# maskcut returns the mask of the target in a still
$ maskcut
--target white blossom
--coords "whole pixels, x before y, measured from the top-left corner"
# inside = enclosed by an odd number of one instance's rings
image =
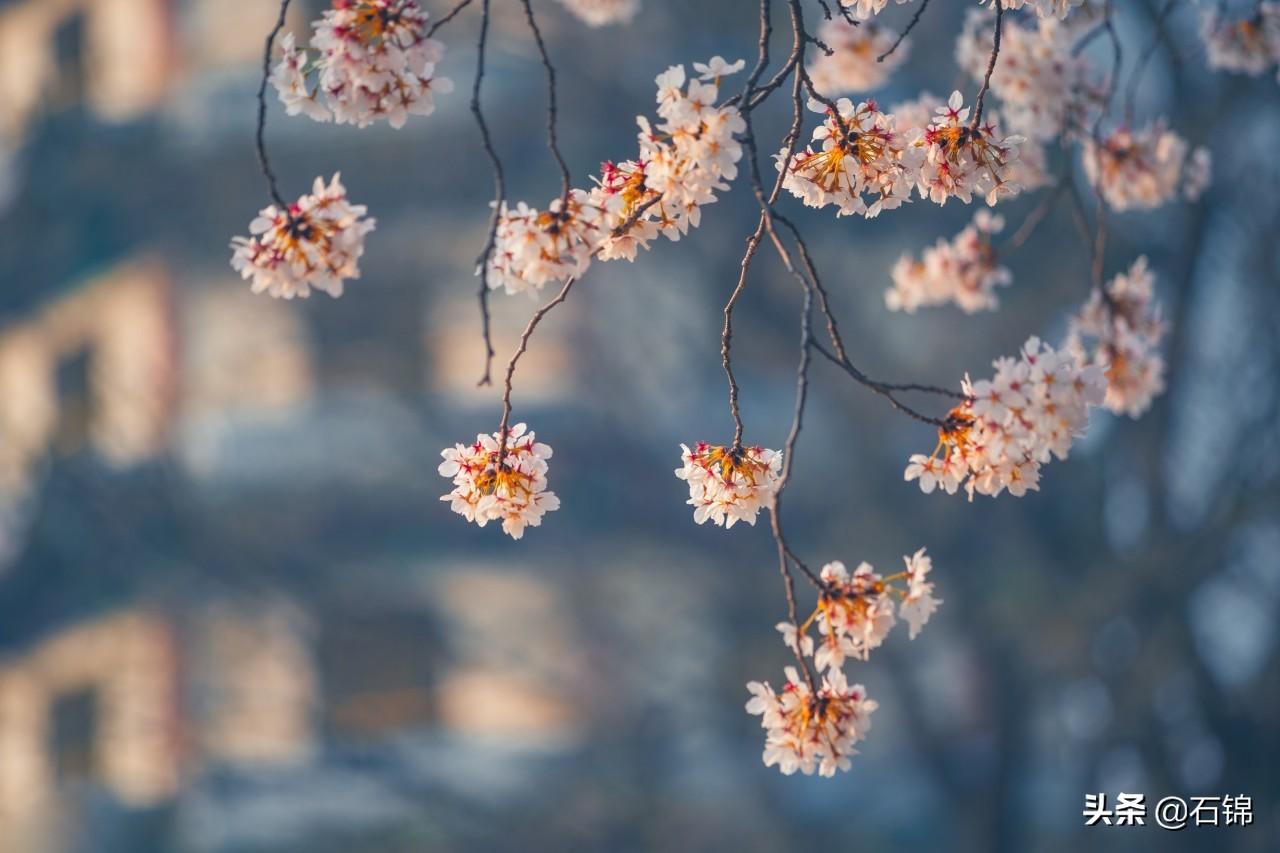
[[[363,253],[365,235],[375,228],[375,219],[365,217],[367,207],[349,203],[339,175],[335,174],[328,185],[317,176],[312,191],[284,209],[270,204],[250,224],[250,237],[233,237],[231,265],[246,280],[252,279],[251,291],[287,299],[309,296],[311,289],[323,290],[334,297],[342,296],[344,280],[360,277],[358,262]]]
[[[742,70],[743,61],[728,63],[719,56],[693,66],[705,80],[688,80],[683,65],[672,66],[656,78],[659,122],[655,125],[640,116],[637,159],[603,164],[591,190],[573,189],[541,211],[522,203],[501,206],[494,247],[485,271],[487,285],[511,293],[536,291],[551,283],[582,275],[594,260],[631,259],[660,235],[674,241],[700,224],[702,207],[713,202],[735,177],[743,146],[734,137],[746,127],[736,106],[716,107],[721,77]]]
[[[911,39],[904,39],[883,62],[877,59],[891,50],[897,38],[894,32],[873,21],[868,21],[856,26],[838,16],[820,26],[818,37],[832,52],[817,51],[807,70],[816,89],[828,96],[867,92],[881,86],[906,59],[910,53]]]
[[[819,599],[816,623],[821,638],[813,661],[819,671],[842,667],[847,656],[866,661],[870,651],[880,646],[895,623],[894,604],[883,579],[868,563],[863,562],[850,574],[842,562],[837,561],[826,564],[819,575],[823,585]]]
[[[899,607],[899,616],[909,625],[909,638],[914,639],[943,602],[933,597],[934,585],[926,579],[932,568],[931,558],[926,555],[925,549],[921,548],[911,556],[903,556],[906,566],[907,588]]]
[[[888,0],[840,0],[840,6],[858,20],[864,21],[877,15],[888,5]],[[900,5],[910,2],[912,0],[895,0],[896,4]]]
[[[845,97],[836,102],[835,114],[819,101],[811,100],[808,105],[811,110],[824,114],[826,119],[812,132],[818,147],[809,146],[789,157],[785,148],[775,156],[776,167],[784,172],[783,187],[811,207],[836,206],[838,216],[857,214],[871,218],[908,200],[923,156],[923,150],[912,143],[913,135],[899,131],[895,117],[879,111],[874,100],[855,105]]]
[[[598,27],[616,24],[625,24],[630,22],[638,12],[641,6],[640,0],[560,0],[563,6],[582,21],[592,27]]]
[[[430,15],[413,0],[338,0],[314,23],[309,52],[297,47],[291,33],[282,40],[282,56],[269,77],[289,115],[301,113],[319,121],[356,124],[362,128],[382,119],[395,128],[403,127],[409,115],[429,115],[435,110],[434,93],[449,93],[454,88],[451,81],[434,73],[445,47],[427,36]]]
[[[919,196],[943,205],[950,197],[969,203],[975,194],[984,198],[989,205],[994,205],[1000,196],[1016,194],[1021,188],[1012,180],[1011,168],[1018,158],[1018,145],[1024,138],[1015,135],[1003,136],[988,115],[986,123],[974,126],[970,120],[970,108],[964,107],[962,94],[956,90],[945,105],[940,108],[915,144],[924,148],[925,157],[917,178]]]
[[[1180,192],[1190,197],[1197,197],[1208,183],[1209,155],[1206,149],[1199,149],[1190,156],[1187,142],[1159,121],[1136,129],[1122,127],[1113,131],[1097,145],[1091,137],[1084,140],[1082,151],[1084,169],[1089,180],[1113,209],[1119,211],[1156,208],[1178,196]]]
[[[997,358],[994,377],[973,382],[966,377],[961,387],[966,400],[948,414],[947,425],[939,429],[939,441],[931,456],[911,455],[903,479],[917,481],[926,494],[940,486],[950,494],[963,484],[971,501],[975,493],[994,497],[1006,491],[1017,497],[1038,488],[1041,466],[1053,458],[1066,459],[1074,439],[1085,432],[1089,407],[1102,404],[1107,388],[1103,369],[1096,365],[1084,365],[1067,349],[1056,350],[1032,336],[1023,347],[1018,358]]]
[[[521,422],[508,430],[504,449],[501,433],[479,434],[472,445],[457,444],[440,452],[444,460],[437,469],[442,477],[452,478],[454,489],[440,499],[450,502],[452,510],[481,527],[492,521],[500,521],[503,530],[514,539],[522,538],[525,528],[540,526],[544,514],[559,508],[560,502],[555,493],[547,490],[547,461],[552,455],[551,447],[535,441],[535,434]]]
[[[744,447],[736,449],[699,442],[693,449],[681,444],[683,466],[675,471],[676,476],[688,483],[690,497],[687,503],[695,507],[693,520],[700,525],[709,519],[719,526],[730,528],[739,520],[754,525],[759,510],[767,506],[778,486],[782,460],[781,452],[760,447]]]
[[[994,288],[1010,284],[1012,277],[1008,269],[1000,265],[991,238],[1003,229],[1003,217],[979,209],[971,223],[950,241],[940,239],[933,247],[927,248],[919,260],[905,254],[892,269],[893,287],[885,293],[886,306],[891,310],[900,310],[911,313],[921,306],[934,306],[952,302],[968,313],[996,309],[999,303]]]
[[[1251,17],[1229,21],[1220,14],[1220,6],[1209,7],[1203,15],[1202,36],[1206,49],[1206,59],[1210,68],[1256,76],[1273,71],[1280,62],[1280,3],[1270,0],[1258,2]]]
[[[748,713],[762,717],[761,724],[766,733],[763,761],[766,766],[777,766],[783,774],[790,775],[798,770],[807,775],[833,776],[837,770],[847,770],[851,765],[850,758],[857,753],[855,744],[866,738],[871,726],[870,717],[879,704],[868,698],[862,684],[849,685],[840,669],[829,670],[822,678],[815,695],[794,667],[786,667],[785,674],[787,679],[779,695],[768,683],[748,682],[747,687],[753,697],[745,705]]]
[[[1109,410],[1136,418],[1148,409],[1152,401],[1164,388],[1164,361],[1158,347],[1166,331],[1158,305],[1153,301],[1154,278],[1144,255],[1135,261],[1127,272],[1118,274],[1105,285],[1105,294],[1095,290],[1080,311],[1072,318],[1068,344],[1078,357],[1103,369],[1108,383],[1104,403]]]

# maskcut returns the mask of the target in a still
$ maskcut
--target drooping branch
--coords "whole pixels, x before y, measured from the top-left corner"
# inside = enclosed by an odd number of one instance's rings
[[[546,76],[548,92],[547,129],[548,147],[560,169],[563,185],[562,204],[567,205],[571,189],[571,175],[570,170],[559,148],[557,134],[557,120],[558,116],[557,101],[556,71],[552,63],[531,5],[531,0],[521,0],[529,27],[533,35]]]
[[[889,57],[895,53],[910,33],[919,23],[926,8],[928,7],[930,0],[921,0],[917,7],[915,12],[905,28],[900,32],[891,46],[884,52],[877,57],[877,62],[882,63]]]
[[[485,72],[485,61],[490,14],[490,0],[482,0],[482,14],[477,46],[476,70],[470,101],[470,109],[480,133],[483,147],[490,162],[493,174],[494,200],[485,243],[477,259],[477,273],[480,278],[477,297],[480,311],[483,343],[485,352],[483,374],[477,385],[483,386],[491,384],[491,367],[495,353],[492,342],[491,321],[488,300],[489,293],[488,266],[496,243],[497,231],[505,198],[505,181],[503,165],[494,147],[480,101],[482,83]],[[466,0],[449,15],[455,14],[470,0]]]
[[[1001,42],[1002,22],[1004,9],[1002,0],[994,0],[996,14],[993,35],[993,45],[981,87],[976,98],[975,108],[971,126],[975,129],[981,126],[984,109],[985,98],[990,88],[991,79],[996,67],[1000,50]]]
[[[257,93],[256,147],[257,159],[262,173],[267,182],[269,192],[276,205],[285,210],[287,206],[278,188],[277,178],[270,164],[265,143],[265,131],[267,107],[266,92],[271,72],[271,63],[275,40],[285,25],[291,0],[281,0],[277,19],[265,41],[263,56],[261,81]]]

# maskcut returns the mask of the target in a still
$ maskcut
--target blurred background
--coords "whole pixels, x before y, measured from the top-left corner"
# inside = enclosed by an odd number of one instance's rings
[[[1199,204],[1112,217],[1107,276],[1147,253],[1169,321],[1169,390],[1139,422],[1095,411],[1088,438],[1046,469],[1042,493],[993,501],[924,495],[901,479],[907,454],[932,448],[934,435],[820,362],[788,500],[790,537],[808,563],[869,561],[890,572],[904,554],[928,545],[945,607],[917,641],[898,634],[851,674],[881,703],[862,755],[837,779],[786,778],[761,764],[762,731],[743,710],[748,679],[779,679],[789,658],[772,626],[786,615],[768,527],[695,527],[677,468],[679,443],[730,437],[717,330],[756,207],[743,181],[706,212],[700,232],[627,263],[600,264],[539,330],[517,377],[514,413],[556,449],[550,478],[565,507],[519,542],[465,523],[440,502],[439,448],[497,428],[499,392],[475,386],[482,363],[472,268],[484,234],[491,180],[467,107],[478,18],[470,9],[440,33],[458,91],[401,131],[319,125],[271,106],[266,136],[287,198],[335,171],[378,220],[358,280],[343,298],[290,303],[253,296],[230,268],[228,243],[269,200],[251,146],[262,41],[277,12],[272,0],[10,0],[0,3],[0,759],[0,851],[36,851],[803,850],[1280,850],[1280,481],[1280,264],[1280,98],[1275,81],[1207,73],[1190,3],[1176,10],[1137,95],[1139,121],[1168,113],[1175,130],[1214,153],[1215,185]],[[950,308],[892,315],[882,307],[892,262],[962,228],[974,209],[918,203],[870,222],[810,211],[783,201],[809,234],[857,362],[876,377],[953,385],[1036,333],[1056,342],[1089,289],[1088,259],[1063,202],[1008,264],[1015,274],[998,313],[967,317]],[[590,32],[555,3],[536,2],[560,73],[562,138],[579,186],[599,161],[633,156],[635,114],[652,114],[653,77],[670,63],[755,55],[754,15],[741,0],[651,0],[632,26]],[[781,447],[791,412],[799,290],[765,251],[739,307],[735,348],[748,440]],[[544,83],[519,8],[497,2],[484,100],[515,198],[543,206],[560,180],[543,147]],[[1082,828],[1085,792],[1252,796],[1254,826],[1190,830]],[[878,96],[883,103],[965,87],[950,55],[965,4],[935,4],[914,36],[914,57]],[[493,300],[500,366],[535,303],[498,294]],[[1150,42],[1155,0],[1121,4],[1120,31],[1132,59]],[[759,111],[760,138],[781,138],[787,119],[782,102]],[[298,0],[289,25],[300,36],[326,3]],[[1039,198],[1003,204],[1012,231]],[[891,7],[881,21],[900,27],[912,9]]]

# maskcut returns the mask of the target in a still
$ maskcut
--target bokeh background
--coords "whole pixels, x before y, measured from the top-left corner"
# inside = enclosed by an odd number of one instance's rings
[[[1200,203],[1112,217],[1107,275],[1148,254],[1169,319],[1169,390],[1139,422],[1095,412],[1088,438],[1046,470],[1043,492],[1019,500],[926,496],[901,479],[907,454],[932,448],[932,434],[821,363],[788,497],[790,536],[808,562],[869,560],[884,569],[927,544],[946,606],[917,641],[899,635],[852,673],[882,705],[854,769],[833,780],[786,778],[760,764],[762,732],[742,708],[747,679],[779,679],[788,657],[772,627],[786,613],[767,527],[695,527],[676,468],[679,442],[729,437],[717,329],[755,207],[743,182],[710,209],[693,239],[657,246],[635,263],[599,264],[536,335],[518,376],[515,413],[556,449],[551,483],[565,506],[518,543],[448,513],[438,449],[497,427],[498,392],[476,387],[481,357],[472,268],[484,231],[491,180],[467,108],[477,20],[470,11],[441,32],[458,92],[401,131],[319,125],[271,106],[267,137],[287,198],[335,170],[378,220],[358,280],[342,299],[288,303],[252,296],[229,267],[227,243],[269,199],[251,148],[261,46],[277,7],[271,0],[12,0],[0,3],[0,221],[0,851],[40,851],[901,850],[1280,850],[1280,523],[1278,496],[1280,105],[1276,82],[1207,73],[1190,3],[1176,10],[1137,95],[1138,119],[1169,113],[1178,132],[1213,151],[1216,184]],[[953,384],[1036,333],[1055,341],[1088,289],[1088,259],[1063,204],[1008,262],[1016,277],[998,313],[967,317],[951,309],[889,315],[881,300],[895,258],[960,230],[972,209],[919,203],[868,223],[805,210],[783,203],[809,233],[857,362],[876,377]],[[754,14],[743,0],[651,0],[631,27],[591,31],[546,0],[537,3],[562,79],[562,140],[579,183],[598,161],[634,152],[632,115],[652,112],[652,78],[670,63],[754,54]],[[799,289],[764,251],[739,308],[735,350],[749,440],[780,447],[791,411]],[[518,6],[497,1],[485,101],[515,197],[541,205],[559,189],[543,145],[544,83]],[[1253,797],[1254,826],[1184,831],[1082,828],[1083,794],[1092,791]],[[878,96],[884,102],[965,86],[950,56],[964,4],[934,4],[915,36],[914,57]],[[499,295],[493,301],[501,365],[535,303]],[[1155,0],[1119,4],[1129,63],[1149,41]],[[782,137],[782,103],[760,111],[761,138]],[[325,4],[298,0],[289,26],[300,34]],[[1004,207],[1014,226],[1037,201],[1023,198]],[[912,10],[890,7],[883,20],[899,26]]]

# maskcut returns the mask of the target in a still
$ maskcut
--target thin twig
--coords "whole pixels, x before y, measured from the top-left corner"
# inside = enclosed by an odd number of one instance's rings
[[[925,10],[929,4],[930,0],[921,0],[913,16],[910,20],[907,25],[899,34],[889,49],[877,57],[877,62],[883,62],[896,51],[905,40],[908,35],[917,25],[920,21]]]
[[[470,108],[481,136],[483,147],[492,167],[495,199],[485,244],[477,260],[477,272],[481,279],[477,296],[480,310],[483,342],[485,350],[483,375],[477,384],[483,386],[491,384],[491,366],[495,354],[491,332],[491,321],[488,300],[489,287],[488,274],[488,265],[495,247],[497,230],[505,200],[505,177],[502,163],[494,147],[488,127],[482,111],[480,100],[482,84],[485,72],[485,61],[487,38],[490,19],[490,0],[482,0],[482,15],[477,46],[476,72],[471,95]]]
[[[448,13],[436,20],[426,33],[426,38],[431,38],[439,29],[449,22],[474,1],[472,0],[460,0]]]
[[[975,111],[970,128],[978,128],[981,124],[984,108],[984,103],[997,62],[1001,43],[1002,19],[1004,11],[1002,0],[994,0],[996,13],[993,40],[993,45],[983,82],[976,99]]]
[[[278,207],[286,210],[288,206],[279,191],[276,177],[270,165],[265,143],[265,129],[267,108],[266,101],[266,91],[271,71],[271,63],[274,44],[276,38],[285,25],[288,10],[291,0],[281,0],[278,17],[265,42],[262,65],[262,76],[257,94],[256,151],[260,169],[267,182],[270,195]]]
[[[569,168],[559,148],[556,129],[557,117],[556,73],[532,9],[531,0],[521,0],[529,27],[534,37],[545,72],[548,89],[548,118],[547,125],[548,147],[559,167],[562,177],[562,205],[567,206],[571,190],[571,176]]]
[[[576,280],[574,277],[569,277],[555,297],[536,311],[531,318],[522,334],[517,348],[506,366],[503,399],[503,410],[499,429],[501,440],[499,459],[505,456],[506,437],[512,408],[510,400],[513,386],[513,377],[517,364],[527,349],[530,337],[543,318],[554,308],[565,301]]]

